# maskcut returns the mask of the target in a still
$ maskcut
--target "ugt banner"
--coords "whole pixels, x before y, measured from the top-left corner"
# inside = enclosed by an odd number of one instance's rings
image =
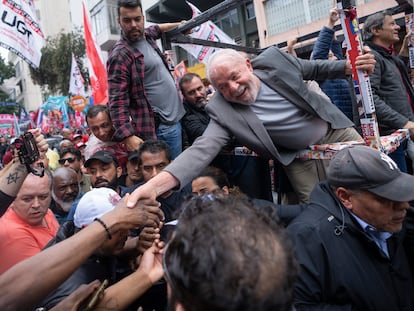
[[[33,68],[39,68],[41,57],[41,50],[44,44],[44,37],[37,20],[36,12],[33,0],[1,0],[0,5],[0,45],[16,54],[30,64]]]

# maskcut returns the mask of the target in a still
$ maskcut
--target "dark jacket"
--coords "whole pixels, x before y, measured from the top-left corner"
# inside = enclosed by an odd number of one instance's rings
[[[300,266],[299,278],[296,285],[294,298],[296,310],[336,310],[386,311],[395,310],[414,310],[414,287],[412,273],[407,254],[402,243],[406,233],[406,225],[400,232],[393,235],[389,244],[390,259],[381,251],[374,241],[361,227],[346,209],[339,203],[326,182],[321,182],[312,192],[309,205],[288,227],[288,231],[294,240],[297,258]]]
[[[374,72],[370,75],[370,79],[376,111],[380,132],[381,135],[388,135],[398,129],[402,128],[409,120],[414,122],[414,115],[412,111],[412,107],[414,98],[414,91],[409,78],[406,65],[400,58],[392,55],[385,49],[370,42],[366,44],[371,48],[371,52],[375,57],[376,63]]]
[[[182,119],[182,126],[188,139],[188,143],[191,145],[197,137],[201,136],[209,123],[210,119],[206,112],[203,108],[198,108],[193,106],[185,101],[184,102],[184,106],[186,113]]]
[[[354,91],[350,89],[350,85],[348,79],[334,79],[330,80],[317,80],[322,90],[331,100],[350,120],[354,120],[354,110],[353,108],[356,104],[353,94]],[[325,60],[329,58],[329,51],[331,50],[338,60],[344,59],[340,42],[334,39],[334,30],[324,26],[319,33],[317,40],[315,43],[311,59],[321,59]]]
[[[269,209],[273,211],[276,215],[276,216],[280,221],[283,226],[287,226],[301,213],[307,208],[307,204],[297,204],[283,205],[275,204],[269,201],[260,199],[254,199],[253,197],[252,201],[257,208],[262,209]]]
[[[4,215],[4,214],[7,210],[10,204],[13,202],[14,198],[6,194],[0,190],[0,217]]]
[[[116,265],[115,256],[107,257],[92,255],[63,283],[46,297],[39,305],[39,307],[44,307],[49,310],[77,289],[80,285],[89,283],[97,279],[103,282],[106,278],[112,285],[116,280]],[[75,228],[72,221],[67,221],[61,225],[55,238],[50,242],[49,242],[45,248],[49,247],[72,236],[75,232]]]

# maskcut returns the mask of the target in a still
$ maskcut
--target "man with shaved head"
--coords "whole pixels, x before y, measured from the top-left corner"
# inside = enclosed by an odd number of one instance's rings
[[[0,275],[19,262],[40,252],[47,243],[56,235],[59,225],[53,213],[50,209],[52,177],[50,171],[46,170],[43,177],[37,176],[31,173],[26,176],[22,185],[16,197],[6,212],[0,220],[0,251],[1,255],[0,266]]]

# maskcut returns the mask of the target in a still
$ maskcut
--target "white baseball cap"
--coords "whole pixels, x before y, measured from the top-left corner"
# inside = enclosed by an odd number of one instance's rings
[[[77,228],[82,228],[83,226],[91,224],[95,218],[98,218],[114,209],[118,203],[122,199],[117,192],[110,188],[100,187],[102,188],[95,188],[90,191],[86,192],[80,200],[77,206],[74,216],[74,223]]]

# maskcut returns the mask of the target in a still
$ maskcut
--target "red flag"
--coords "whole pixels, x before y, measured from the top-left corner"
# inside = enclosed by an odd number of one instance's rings
[[[94,102],[97,104],[101,104],[105,105],[108,101],[108,91],[107,72],[99,52],[98,46],[95,41],[92,32],[90,24],[88,15],[86,11],[85,5],[86,4],[82,3],[83,9],[84,28],[85,34],[85,41],[86,51],[89,62],[89,68],[90,80],[92,88],[92,94],[94,98]]]

